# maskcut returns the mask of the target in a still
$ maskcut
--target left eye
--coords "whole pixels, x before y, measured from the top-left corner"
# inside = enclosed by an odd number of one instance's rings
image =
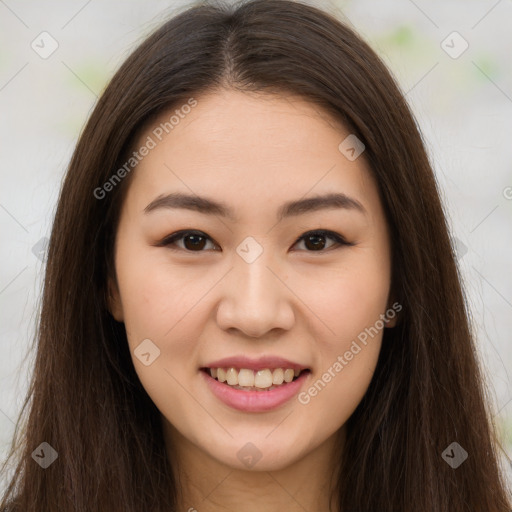
[[[191,252],[203,252],[207,244],[211,243],[214,249],[218,247],[209,236],[202,232],[190,231],[183,231],[172,234],[156,245],[169,247],[174,245],[181,249]],[[340,235],[334,232],[322,230],[319,230],[306,233],[297,239],[294,246],[298,244],[303,243],[308,252],[320,252],[330,248],[334,245],[354,245],[349,243]],[[325,242],[329,239],[334,242],[329,245]]]
[[[334,245],[352,245],[347,242],[342,236],[336,233],[329,231],[313,231],[307,233],[303,235],[298,239],[296,243],[304,243],[304,246],[311,250],[310,252],[316,252],[321,251],[327,248],[330,248]],[[335,242],[326,247],[326,239],[330,239]]]

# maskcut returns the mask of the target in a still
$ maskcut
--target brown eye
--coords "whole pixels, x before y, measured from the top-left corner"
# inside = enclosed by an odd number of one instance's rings
[[[190,252],[203,252],[209,241],[214,247],[214,245],[210,238],[206,235],[204,233],[191,231],[184,231],[175,233],[167,237],[157,245],[173,248],[181,249]]]
[[[189,252],[204,252],[204,250],[213,249],[218,247],[209,236],[201,232],[189,231],[182,231],[173,234],[167,237],[158,244],[158,246],[164,246],[172,249],[183,250]],[[301,236],[294,245],[304,243],[305,250],[308,252],[322,252],[336,246],[349,245],[354,245],[347,242],[342,236],[336,233],[328,231],[312,231]],[[211,247],[206,246],[210,243]],[[327,240],[331,240],[330,244]]]
[[[321,250],[325,248],[326,242],[326,237],[323,235],[314,234],[308,236],[304,238],[305,245],[308,249],[315,250]]]
[[[303,243],[306,248],[307,252],[320,252],[325,249],[329,249],[336,245],[354,245],[345,241],[345,239],[340,235],[336,233],[328,231],[316,231],[303,234],[295,244]],[[328,244],[327,239],[335,242]]]
[[[187,235],[183,237],[184,245],[186,249],[193,250],[201,250],[205,247],[206,243],[205,237],[200,235],[192,234],[191,235]]]

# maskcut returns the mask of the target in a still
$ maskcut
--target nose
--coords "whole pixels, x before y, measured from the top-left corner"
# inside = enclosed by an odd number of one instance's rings
[[[233,269],[220,284],[221,297],[216,313],[218,326],[224,330],[235,329],[250,337],[261,337],[274,329],[290,330],[295,320],[293,305],[293,294],[284,282],[283,272],[274,264],[265,252],[255,261],[248,263],[235,254]]]

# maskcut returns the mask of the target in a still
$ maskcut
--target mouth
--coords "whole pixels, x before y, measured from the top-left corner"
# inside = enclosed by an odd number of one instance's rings
[[[306,384],[311,374],[311,369],[299,367],[287,367],[254,369],[232,366],[201,367],[199,373],[203,376],[207,389],[221,402],[229,407],[245,413],[262,413],[272,411],[290,402]]]
[[[205,367],[200,369],[213,379],[234,389],[245,391],[254,391],[267,392],[293,382],[306,373],[310,373],[310,369],[290,368],[265,368],[258,370],[254,370],[246,368],[239,368],[231,367],[227,368],[219,367],[209,368]]]

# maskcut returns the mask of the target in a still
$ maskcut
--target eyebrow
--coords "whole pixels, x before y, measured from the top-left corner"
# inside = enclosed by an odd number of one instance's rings
[[[223,203],[204,197],[175,192],[158,197],[148,204],[144,210],[145,213],[149,213],[158,209],[184,209],[196,211],[205,214],[222,216],[234,222],[237,220],[232,209]],[[358,200],[350,197],[343,193],[330,193],[330,194],[314,196],[309,198],[290,201],[282,205],[278,210],[277,217],[279,221],[285,218],[300,215],[325,209],[331,209],[335,208],[355,211],[366,215],[366,210]]]

